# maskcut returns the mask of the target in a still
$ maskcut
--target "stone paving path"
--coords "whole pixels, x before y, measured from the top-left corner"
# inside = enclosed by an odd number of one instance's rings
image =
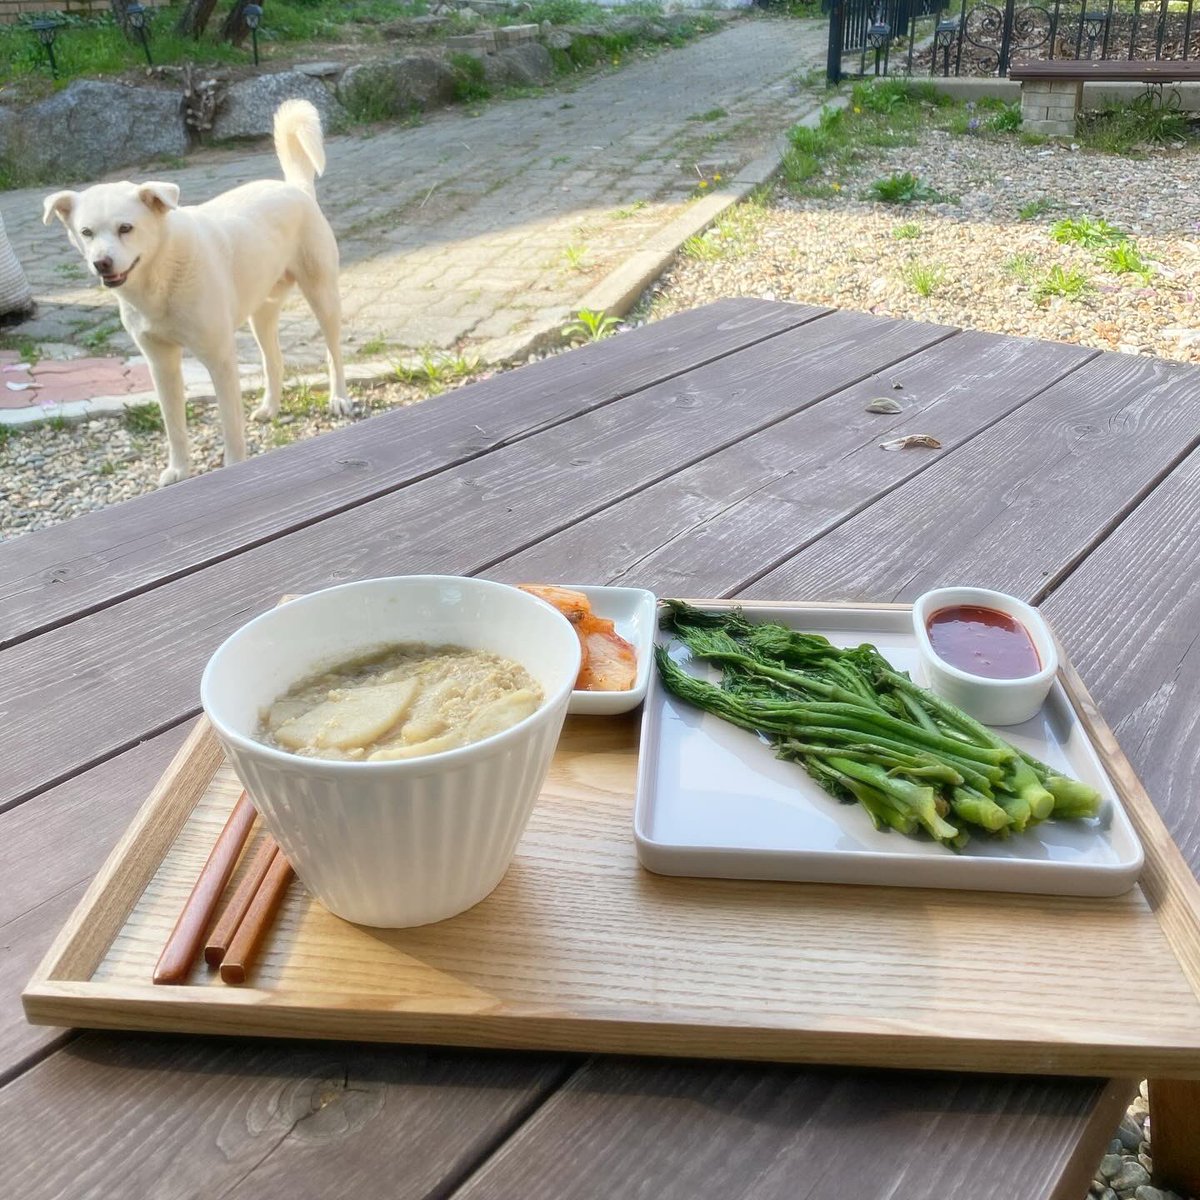
[[[461,108],[434,114],[420,125],[331,138],[319,198],[339,238],[343,261],[342,288],[348,356],[381,358],[409,350],[477,347],[490,339],[509,338],[551,316],[566,320],[593,285],[677,217],[692,199],[769,149],[773,140],[815,102],[798,81],[824,54],[823,22],[757,18],[733,21],[711,36],[532,97],[494,101],[473,114]],[[39,315],[12,332],[116,354],[133,350],[118,324],[115,299],[90,284],[60,228],[40,225],[42,189],[0,193],[4,221],[40,304]],[[273,152],[265,146],[250,152],[209,151],[162,173],[181,184],[184,202],[198,202],[244,181],[279,174]],[[315,364],[324,358],[314,324],[301,301],[293,300],[280,328],[289,367]],[[246,333],[241,360],[257,362],[252,341]]]

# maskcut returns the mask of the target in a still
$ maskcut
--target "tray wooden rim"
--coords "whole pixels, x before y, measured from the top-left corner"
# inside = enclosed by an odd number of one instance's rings
[[[937,1031],[845,1019],[836,1032],[824,1031],[815,1044],[798,1045],[796,1028],[767,1021],[721,1022],[722,1046],[714,1051],[711,1025],[694,1020],[682,1024],[650,1017],[640,1020],[561,1013],[552,1007],[507,1004],[501,1013],[435,1011],[416,1004],[356,1007],[335,990],[306,992],[309,1001],[338,997],[344,1006],[337,1010],[267,989],[154,986],[96,982],[91,979],[223,761],[222,750],[206,718],[201,716],[51,945],[21,996],[27,1018],[33,1023],[174,1032],[335,1038],[515,1049],[612,1052],[863,1066],[936,1069],[969,1058],[973,1069],[1029,1074],[1135,1075],[1141,1072],[1163,1077],[1200,1077],[1200,1019],[1195,1045],[1163,1044],[1151,1037],[1118,1047],[1075,1040],[956,1037]],[[1146,860],[1137,886],[1141,889],[1192,992],[1200,1006],[1200,887],[1068,656],[1062,654],[1059,677],[1143,845]],[[777,601],[704,598],[688,601],[696,605],[892,611],[912,609],[903,603]],[[629,1034],[640,1030],[653,1036],[654,1050],[631,1048]],[[310,1020],[318,1014],[321,1028],[313,1031]]]

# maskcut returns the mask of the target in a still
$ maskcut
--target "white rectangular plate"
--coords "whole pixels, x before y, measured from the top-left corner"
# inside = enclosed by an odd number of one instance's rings
[[[613,621],[616,632],[633,646],[637,657],[637,673],[633,688],[626,691],[573,691],[567,711],[574,715],[613,715],[626,712],[636,707],[644,700],[651,675],[656,621],[657,600],[653,593],[643,589],[619,587],[566,584],[560,585],[587,595],[596,616]]]
[[[1049,821],[1002,841],[978,833],[960,854],[930,841],[875,829],[859,804],[841,804],[822,790],[799,765],[776,759],[766,740],[678,700],[667,693],[654,670],[642,722],[634,825],[640,863],[652,871],[671,875],[969,889],[1088,896],[1118,895],[1133,886],[1143,863],[1143,850],[1117,795],[1060,682],[1056,682],[1041,713],[1031,721],[997,731],[1016,746],[1099,789],[1105,800],[1100,816],[1090,821]],[[777,621],[795,629],[824,635],[838,646],[873,643],[892,664],[923,685],[908,608],[745,604],[741,606],[752,621]],[[708,609],[732,609],[738,604],[703,603]],[[679,661],[688,662],[687,652],[677,647]],[[658,641],[670,642],[670,634],[659,632]]]

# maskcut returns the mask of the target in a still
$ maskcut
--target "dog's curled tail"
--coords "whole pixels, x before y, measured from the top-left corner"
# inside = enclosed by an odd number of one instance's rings
[[[325,168],[325,156],[320,114],[308,100],[294,99],[284,102],[276,111],[273,123],[274,144],[286,181],[315,196],[314,178],[322,175]]]

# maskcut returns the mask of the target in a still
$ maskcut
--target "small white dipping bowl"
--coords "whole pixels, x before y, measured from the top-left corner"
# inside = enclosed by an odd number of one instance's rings
[[[1050,690],[1058,670],[1057,648],[1048,626],[1035,608],[1012,596],[988,589],[968,587],[949,587],[926,592],[913,605],[913,625],[919,653],[928,684],[931,689],[979,721],[991,725],[1015,725],[1030,719],[1037,714]],[[963,605],[989,608],[1009,616],[1022,625],[1031,638],[1042,666],[1037,674],[1017,679],[993,679],[972,674],[944,661],[935,653],[928,634],[928,621],[937,611]]]
[[[365,581],[331,588],[292,601],[257,617],[227,639],[209,661],[201,682],[201,702],[237,774],[303,884],[329,910],[348,921],[379,927],[413,927],[450,918],[481,901],[498,885],[510,863],[552,759],[580,662],[579,642],[569,622],[551,606],[506,584],[447,576],[408,576]],[[454,750],[394,762],[343,762],[298,756],[263,744],[255,737],[262,712],[298,681],[390,645],[414,642],[489,651],[520,663],[541,686],[545,701],[535,713],[506,731]]]

